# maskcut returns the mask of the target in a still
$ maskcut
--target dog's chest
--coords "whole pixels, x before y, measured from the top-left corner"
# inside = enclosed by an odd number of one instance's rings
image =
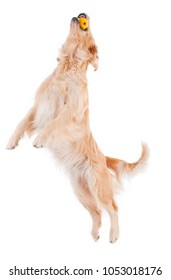
[[[45,101],[43,102],[42,102],[41,106],[39,106],[36,118],[36,124],[37,128],[39,128],[43,127],[52,119],[54,114],[54,110],[53,106],[48,106],[49,104]]]
[[[65,111],[65,118],[67,114],[67,119],[75,119],[79,121],[84,117],[84,114],[87,109],[88,105],[88,99],[87,88],[86,84],[81,83],[74,79],[67,79],[64,81],[51,81],[49,87],[38,96],[37,101],[37,111],[35,121],[35,125],[37,128],[41,128],[45,126],[52,120],[57,117]]]
[[[54,92],[44,92],[39,100],[38,105],[37,103],[37,108],[35,121],[35,125],[37,128],[41,128],[47,125],[50,121],[54,119],[58,108],[59,108],[59,99],[56,93]]]

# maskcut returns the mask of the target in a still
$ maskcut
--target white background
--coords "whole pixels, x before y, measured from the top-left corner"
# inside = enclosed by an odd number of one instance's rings
[[[171,275],[169,269],[171,242],[170,244],[171,184],[170,176],[171,142],[170,130],[171,116],[171,104],[170,100],[171,88],[171,9],[168,1],[106,1],[77,1],[55,0],[39,1],[5,0],[0,2],[0,132],[0,239],[1,269],[2,279],[36,279],[36,276],[28,278],[8,276],[8,270],[15,265],[19,268],[30,266],[37,268],[59,267],[92,268],[101,271],[92,277],[38,277],[42,279],[112,279],[115,276],[102,276],[102,267],[107,266],[162,266],[164,276],[133,276],[137,279],[170,279]],[[55,67],[59,49],[68,35],[70,20],[73,16],[77,16],[80,12],[87,12],[91,19],[91,28],[99,49],[100,64],[97,73],[90,67],[88,71],[91,128],[96,139],[104,154],[125,159],[131,162],[139,157],[141,150],[140,144],[142,140],[147,142],[151,151],[149,166],[146,172],[125,183],[125,189],[117,198],[119,209],[120,239],[113,245],[108,243],[109,223],[108,216],[104,213],[100,239],[96,244],[90,236],[91,222],[89,215],[75,197],[69,182],[65,175],[56,165],[51,155],[44,149],[39,150],[32,147],[32,139],[24,139],[14,151],[5,150],[8,139],[15,127],[33,103],[35,91],[44,78],[52,72]],[[129,277],[123,276],[116,279],[133,279]]]

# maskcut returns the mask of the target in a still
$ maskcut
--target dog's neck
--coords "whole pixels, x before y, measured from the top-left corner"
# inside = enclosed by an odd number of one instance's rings
[[[89,62],[87,61],[83,61],[80,59],[76,57],[68,56],[61,56],[61,57],[57,59],[59,63],[57,67],[58,73],[63,72],[70,74],[68,73],[75,73],[77,75],[87,76],[86,75],[87,70]]]

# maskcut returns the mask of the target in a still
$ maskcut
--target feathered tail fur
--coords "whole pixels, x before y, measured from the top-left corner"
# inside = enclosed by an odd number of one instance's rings
[[[142,143],[142,151],[141,156],[136,162],[132,163],[128,163],[125,161],[119,159],[108,157],[106,157],[106,163],[108,168],[114,171],[118,180],[120,181],[121,178],[125,176],[130,176],[135,175],[138,173],[142,172],[144,169],[146,167],[149,156],[149,149],[147,145],[148,144]]]

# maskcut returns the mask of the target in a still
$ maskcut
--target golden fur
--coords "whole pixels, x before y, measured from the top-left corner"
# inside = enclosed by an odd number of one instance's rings
[[[25,117],[19,124],[10,139],[7,148],[12,149],[16,147],[25,133],[31,135],[38,131],[38,135],[35,139],[33,145],[38,148],[47,147],[51,150],[60,163],[63,165],[69,176],[75,192],[79,200],[89,212],[93,219],[92,234],[95,241],[99,238],[99,228],[101,224],[101,210],[103,206],[109,214],[111,223],[110,234],[110,242],[115,242],[118,238],[119,234],[118,221],[118,208],[114,198],[114,189],[118,185],[123,174],[138,170],[146,163],[148,156],[148,148],[144,143],[142,146],[142,154],[140,158],[137,162],[130,164],[118,159],[113,159],[109,157],[105,157],[98,147],[92,135],[89,125],[89,116],[88,97],[86,73],[88,65],[91,63],[96,71],[98,67],[98,53],[96,44],[89,28],[86,31],[81,29],[77,19],[73,18],[71,21],[69,36],[61,49],[58,61],[58,65],[54,71],[41,85],[37,92],[34,105]]]

